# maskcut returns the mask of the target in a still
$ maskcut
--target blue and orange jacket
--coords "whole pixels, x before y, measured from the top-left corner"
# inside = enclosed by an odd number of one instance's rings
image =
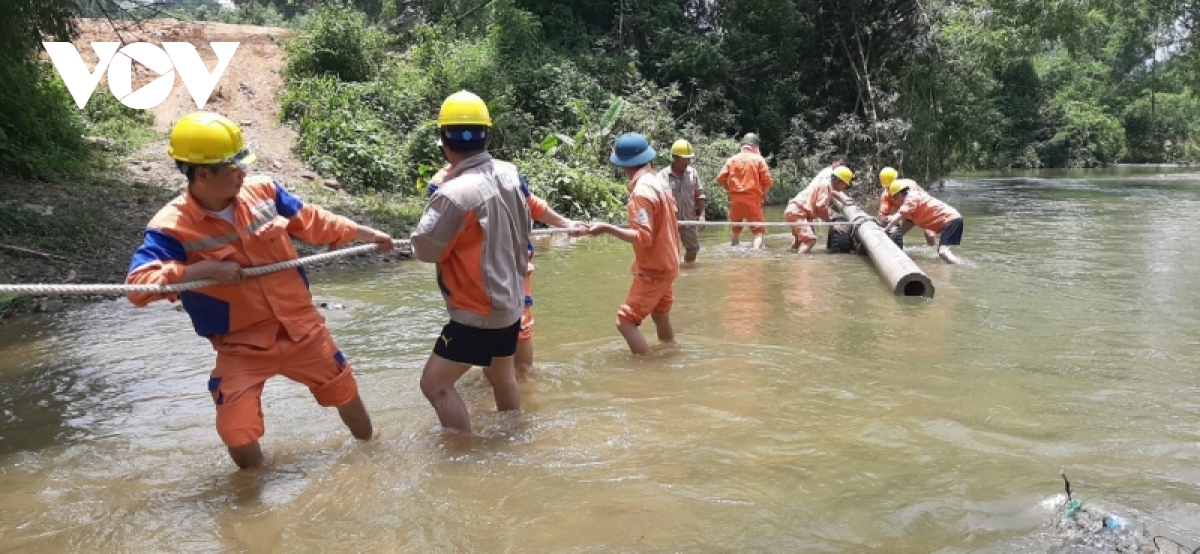
[[[298,258],[291,237],[313,244],[341,245],[353,240],[359,228],[354,222],[315,206],[305,204],[267,177],[258,176],[246,179],[232,205],[236,226],[207,211],[187,191],[160,210],[147,226],[142,244],[134,254],[126,284],[166,285],[179,283],[186,266],[205,260],[233,261],[244,267],[259,266]],[[178,294],[128,293],[128,299],[139,308],[160,299],[181,300],[198,334],[210,339],[216,348],[222,344],[239,344],[270,348],[282,329],[292,340],[298,340],[325,322],[312,302],[304,267],[254,277],[233,285],[214,285]]]

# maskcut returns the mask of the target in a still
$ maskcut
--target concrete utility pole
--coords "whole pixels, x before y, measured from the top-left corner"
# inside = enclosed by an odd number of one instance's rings
[[[883,279],[892,289],[894,296],[913,296],[934,297],[934,287],[931,281],[891,238],[878,225],[874,219],[857,206],[845,206],[834,200],[831,207],[847,218],[860,245],[867,252]]]

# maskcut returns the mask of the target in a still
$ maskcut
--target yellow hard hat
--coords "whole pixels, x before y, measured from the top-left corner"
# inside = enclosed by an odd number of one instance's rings
[[[831,174],[848,185],[849,186],[854,176],[852,171],[847,166],[840,166],[833,169]]]
[[[491,127],[492,123],[487,105],[480,97],[466,90],[462,90],[453,94],[446,98],[441,106],[438,116],[438,127],[468,125]]]
[[[879,177],[882,187],[886,188],[898,177],[898,173],[893,167],[885,167],[879,172]]]
[[[892,182],[888,187],[889,196],[893,197],[903,191],[908,190],[913,181],[906,179],[900,179]]]
[[[671,155],[683,158],[694,158],[694,151],[692,146],[687,140],[679,139],[672,144],[671,151]]]
[[[256,161],[256,156],[247,148],[240,128],[232,121],[220,115],[209,112],[194,112],[183,117],[174,125],[169,138],[168,155],[179,162],[196,165],[217,165],[234,164],[243,168]]]

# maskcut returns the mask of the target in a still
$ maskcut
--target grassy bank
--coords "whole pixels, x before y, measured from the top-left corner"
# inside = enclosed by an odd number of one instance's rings
[[[282,115],[297,126],[299,155],[316,170],[333,175],[354,194],[370,193],[403,204],[421,196],[425,181],[444,163],[436,143],[435,115],[445,95],[463,89],[474,91],[488,102],[494,123],[492,154],[518,164],[536,193],[565,215],[579,219],[617,221],[624,218],[625,180],[607,160],[614,138],[625,132],[645,133],[660,154],[653,164],[661,168],[670,162],[669,145],[680,137],[691,141],[698,153],[696,165],[712,192],[708,205],[709,217],[719,220],[727,215],[727,201],[713,181],[723,161],[738,150],[735,138],[704,133],[689,117],[675,117],[670,106],[681,96],[678,87],[661,87],[639,75],[636,67],[606,53],[593,56],[565,55],[541,48],[540,28],[529,15],[507,2],[495,2],[477,26],[465,29],[450,23],[423,22],[404,35],[388,35],[357,11],[331,8],[310,12],[303,30],[288,45],[287,87],[281,105]],[[790,198],[818,167],[797,168],[794,164],[776,173],[777,185],[770,199],[778,203]]]
[[[124,107],[101,85],[83,110],[78,110],[56,75],[40,85],[37,94],[25,99],[6,97],[5,103],[37,102],[39,106],[25,106],[21,111],[41,110],[41,117],[27,112],[20,139],[27,147],[10,150],[5,172],[0,173],[0,245],[14,248],[0,248],[0,283],[84,283],[111,282],[122,273],[144,222],[173,193],[162,187],[137,182],[121,174],[137,150],[159,138],[152,126],[153,115]],[[12,294],[0,297],[0,316],[38,306]],[[68,136],[72,139],[58,142],[55,150],[38,150],[36,137]],[[34,64],[25,67],[46,74],[50,68]],[[46,102],[58,105],[56,112],[45,107]]]

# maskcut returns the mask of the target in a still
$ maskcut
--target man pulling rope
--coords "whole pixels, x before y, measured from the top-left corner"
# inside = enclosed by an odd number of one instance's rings
[[[164,207],[148,224],[142,245],[135,252],[126,281],[127,285],[169,285],[204,280],[216,281],[202,291],[171,293],[128,291],[128,299],[139,308],[157,300],[181,300],[198,334],[209,339],[218,356],[207,385],[215,406],[217,431],[235,463],[243,468],[263,465],[259,439],[266,433],[260,399],[266,380],[280,374],[308,386],[320,406],[334,406],[354,437],[369,441],[374,431],[351,368],[326,327],[324,318],[313,303],[303,267],[266,274],[247,282],[245,267],[291,261],[299,258],[290,237],[334,247],[356,240],[373,243],[368,248],[386,252],[395,247],[391,236],[301,201],[266,176],[246,177],[246,169],[257,158],[246,146],[239,126],[218,114],[199,112],[184,116],[171,130],[168,152],[188,181],[187,191]]]

